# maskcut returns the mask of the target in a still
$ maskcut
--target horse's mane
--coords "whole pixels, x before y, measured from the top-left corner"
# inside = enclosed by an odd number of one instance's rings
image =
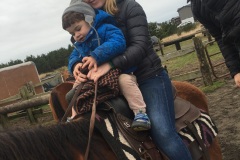
[[[80,151],[85,152],[85,148],[87,145],[88,132],[89,128],[89,123],[81,123],[87,121],[85,120],[78,121],[62,124],[58,124],[45,127],[40,126],[29,129],[17,129],[0,133],[0,154],[1,160],[24,160],[28,159],[35,160],[48,160],[49,156],[58,159],[65,160],[69,160],[73,159],[70,151],[71,147],[75,147]]]

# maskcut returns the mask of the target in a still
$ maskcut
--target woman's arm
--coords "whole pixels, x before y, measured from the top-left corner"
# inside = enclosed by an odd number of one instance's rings
[[[120,13],[116,19],[119,19],[118,26],[123,32],[125,36],[127,43],[127,48],[125,52],[122,55],[118,56],[112,60],[114,66],[123,70],[130,68],[134,66],[138,66],[147,55],[148,53],[147,51],[151,44],[150,39],[148,28],[148,25],[146,15],[143,9],[137,2],[133,1],[123,1],[123,3],[127,3],[123,8],[119,8]],[[118,6],[122,6],[121,4]]]

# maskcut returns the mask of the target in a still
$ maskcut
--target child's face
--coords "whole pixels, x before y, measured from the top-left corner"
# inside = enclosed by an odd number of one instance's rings
[[[91,28],[90,26],[86,21],[82,20],[77,22],[76,22],[69,27],[65,29],[73,36],[73,37],[75,41],[79,42],[83,42],[85,39],[85,38],[90,30]]]

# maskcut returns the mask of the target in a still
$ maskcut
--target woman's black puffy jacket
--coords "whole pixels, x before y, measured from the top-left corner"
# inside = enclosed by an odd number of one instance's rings
[[[150,38],[147,19],[142,7],[138,3],[133,0],[117,0],[117,5],[119,9],[119,13],[115,17],[118,23],[118,27],[122,30],[126,39],[127,45],[127,49],[122,55],[118,56],[112,60],[113,64],[117,67],[121,69],[125,70],[134,66],[137,66],[137,70],[133,73],[137,76],[138,82],[148,78],[156,75],[159,71],[163,69],[161,65],[161,61],[159,57],[153,49],[152,42]]]

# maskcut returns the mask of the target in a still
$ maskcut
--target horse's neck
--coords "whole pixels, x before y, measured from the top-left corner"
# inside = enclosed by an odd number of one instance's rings
[[[118,160],[115,154],[112,150],[111,148],[106,141],[99,132],[95,131],[93,134],[91,146],[90,148],[89,159],[100,160],[105,160],[109,159],[114,160]]]

